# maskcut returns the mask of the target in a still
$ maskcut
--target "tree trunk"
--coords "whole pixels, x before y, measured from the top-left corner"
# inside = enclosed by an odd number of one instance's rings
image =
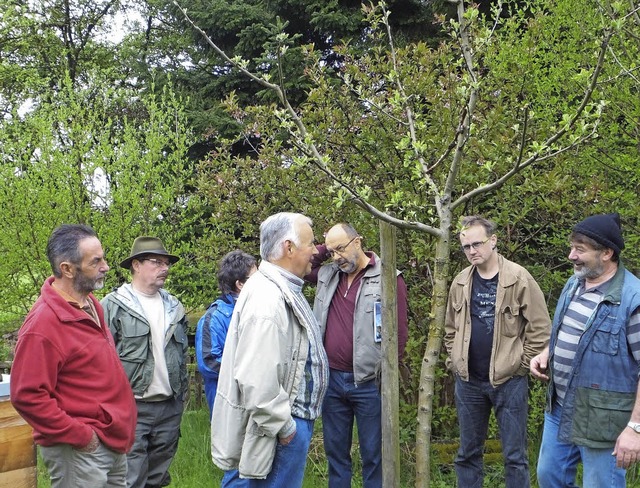
[[[382,446],[383,488],[396,488],[400,486],[399,410],[399,380],[398,357],[397,285],[396,262],[396,227],[380,220],[380,230],[382,273],[381,317],[382,331],[382,367],[381,388],[382,410]]]
[[[429,322],[428,338],[421,369],[418,400],[418,410],[417,414],[418,424],[416,435],[416,488],[428,488],[430,484],[430,460],[431,426],[433,411],[433,402],[436,366],[438,362],[441,349],[448,291],[448,271],[450,259],[449,254],[450,226],[449,222],[443,222],[441,229],[442,233],[437,243],[436,248],[434,275],[434,284]]]

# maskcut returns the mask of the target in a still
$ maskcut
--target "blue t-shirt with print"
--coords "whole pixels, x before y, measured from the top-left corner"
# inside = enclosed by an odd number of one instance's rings
[[[470,305],[472,329],[469,350],[469,373],[472,378],[482,381],[489,381],[489,371],[493,342],[496,294],[498,281],[498,274],[489,279],[482,278],[476,270],[473,276]]]

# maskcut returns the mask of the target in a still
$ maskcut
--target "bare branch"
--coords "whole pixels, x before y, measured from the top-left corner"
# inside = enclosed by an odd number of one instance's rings
[[[289,131],[291,136],[297,139],[296,146],[322,171],[330,178],[337,183],[351,195],[355,204],[359,206],[377,218],[403,229],[420,231],[436,237],[440,237],[441,231],[431,226],[418,222],[399,219],[388,214],[372,205],[354,189],[332,172],[325,162],[324,158],[320,153],[304,123],[289,102],[280,86],[269,82],[249,71],[240,64],[227,56],[225,52],[216,45],[204,31],[191,20],[184,9],[174,0],[174,4],[180,10],[187,20],[205,39],[210,46],[226,61],[246,76],[266,88],[276,92],[287,113],[290,117],[298,132]]]
[[[228,57],[228,55],[212,41],[210,37],[190,18],[185,9],[182,8],[178,2],[174,0],[174,4],[182,13],[185,18],[192,26],[196,31],[200,33],[207,42],[221,58],[240,71],[244,75],[267,89],[275,91],[280,99],[284,100],[284,94],[279,85],[268,82],[263,78],[253,73],[245,68],[238,62]]]
[[[463,127],[463,123],[466,116],[467,110],[468,105],[465,105],[461,114],[460,121],[457,128],[452,141],[449,145],[445,151],[438,159],[435,163],[428,168],[428,171],[431,172],[445,160],[450,155],[452,150],[456,147],[457,139],[461,132]]]
[[[406,117],[413,149],[416,157],[422,168],[422,174],[434,197],[434,201],[439,217],[443,216],[442,202],[438,197],[439,191],[434,181],[430,176],[430,170],[422,154],[418,151],[417,138],[415,124],[414,115],[403,85],[400,80],[396,52],[390,25],[388,21],[388,13],[384,4],[382,7],[384,22],[386,29],[394,71],[396,75],[395,80],[396,86],[402,97]]]
[[[575,124],[582,114],[590,100],[597,85],[599,75],[604,64],[604,60],[613,31],[606,29],[601,45],[597,63],[592,74],[590,83],[576,112],[568,123],[546,140],[543,145],[543,148],[549,148],[566,134]],[[529,166],[536,162],[544,160],[567,150],[577,145],[579,141],[584,141],[591,136],[580,139],[572,144],[556,152],[542,155],[540,150],[535,153],[522,163],[517,161],[513,168],[497,180],[489,184],[484,185],[473,190],[463,195],[452,203],[452,210],[464,204],[471,199],[478,196],[494,190],[500,187],[510,178],[524,168]]]
[[[467,104],[461,115],[461,121],[457,133],[455,152],[448,173],[442,198],[445,203],[449,203],[452,197],[454,187],[463,157],[464,149],[468,141],[471,121],[478,98],[477,86],[473,62],[471,45],[468,33],[468,24],[464,16],[464,0],[458,0],[457,7],[458,18],[460,25],[460,37],[461,47],[468,71],[473,80],[471,84]],[[452,211],[455,207],[451,206],[448,211]]]

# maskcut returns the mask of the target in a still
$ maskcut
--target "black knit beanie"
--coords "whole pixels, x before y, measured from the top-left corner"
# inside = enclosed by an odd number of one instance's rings
[[[573,232],[582,234],[594,240],[604,246],[611,249],[618,255],[624,247],[624,240],[622,236],[619,213],[613,213],[611,214],[603,214],[590,216],[580,222],[573,227]]]

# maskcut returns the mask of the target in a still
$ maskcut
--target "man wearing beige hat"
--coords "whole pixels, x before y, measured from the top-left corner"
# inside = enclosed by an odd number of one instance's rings
[[[133,243],[131,255],[119,265],[131,271],[131,282],[121,286],[102,300],[106,322],[112,332],[117,350],[130,382],[135,397],[138,414],[135,443],[127,456],[127,486],[131,488],[156,487],[167,486],[170,481],[168,469],[177,450],[180,424],[183,410],[183,399],[188,387],[186,364],[188,343],[186,334],[187,324],[184,307],[178,299],[163,289],[170,268],[179,258],[167,252],[161,240],[154,237],[138,237]]]

